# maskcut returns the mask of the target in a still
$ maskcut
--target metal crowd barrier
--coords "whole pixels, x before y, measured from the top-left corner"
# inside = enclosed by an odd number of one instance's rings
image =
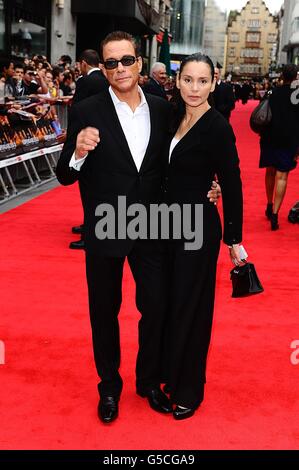
[[[63,144],[59,143],[58,144],[32,151],[16,156],[0,159],[0,204],[5,202],[35,188],[56,178],[55,171],[57,163]],[[68,121],[68,103],[63,101],[58,101],[54,103],[59,123],[62,129],[66,129]]]
[[[40,149],[20,155],[2,160],[0,160],[0,186],[3,192],[0,204],[20,195],[55,178],[55,170],[57,163],[63,144],[58,144],[51,147]],[[17,175],[17,165],[21,165],[23,169],[23,173],[26,181],[21,183]],[[41,165],[39,161],[38,160],[42,157],[44,165]]]

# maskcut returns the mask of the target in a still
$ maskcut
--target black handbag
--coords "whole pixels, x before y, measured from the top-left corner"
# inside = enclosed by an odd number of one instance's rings
[[[260,134],[268,127],[271,122],[272,118],[272,114],[270,104],[270,94],[268,94],[267,97],[262,100],[259,104],[253,111],[250,117],[250,126],[253,132]]]
[[[230,273],[232,284],[233,291],[232,292],[232,297],[242,297],[251,295],[263,292],[264,290],[258,277],[253,263],[246,263],[246,264],[233,268]]]

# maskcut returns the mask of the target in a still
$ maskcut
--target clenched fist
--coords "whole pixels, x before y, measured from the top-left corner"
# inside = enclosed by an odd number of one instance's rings
[[[79,160],[85,156],[89,152],[95,149],[98,143],[100,142],[99,131],[98,129],[92,127],[88,127],[80,131],[77,137],[75,153],[75,160]]]

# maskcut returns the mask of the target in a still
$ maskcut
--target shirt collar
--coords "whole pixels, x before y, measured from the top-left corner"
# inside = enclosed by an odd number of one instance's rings
[[[109,92],[112,100],[115,107],[119,105],[124,103],[127,104],[126,102],[120,100],[116,95],[113,90],[111,86],[109,86]],[[147,102],[145,98],[145,96],[141,88],[138,85],[138,92],[141,99],[140,104],[137,106],[139,107],[143,106],[148,103]]]
[[[97,67],[93,67],[95,68],[90,69],[87,74],[88,75],[89,75],[93,72],[96,71],[100,71],[101,69]]]

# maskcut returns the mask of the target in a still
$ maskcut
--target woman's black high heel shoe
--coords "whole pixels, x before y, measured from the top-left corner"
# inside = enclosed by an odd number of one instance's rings
[[[273,213],[273,203],[269,203],[268,202],[267,207],[265,211],[265,214],[268,220],[271,220],[271,217]]]
[[[271,226],[271,230],[274,231],[278,230],[279,229],[278,218],[278,214],[276,214],[272,213],[270,220]]]
[[[178,420],[182,420],[190,417],[194,415],[195,409],[187,408],[183,408],[177,405],[173,412],[173,415],[174,419]]]

